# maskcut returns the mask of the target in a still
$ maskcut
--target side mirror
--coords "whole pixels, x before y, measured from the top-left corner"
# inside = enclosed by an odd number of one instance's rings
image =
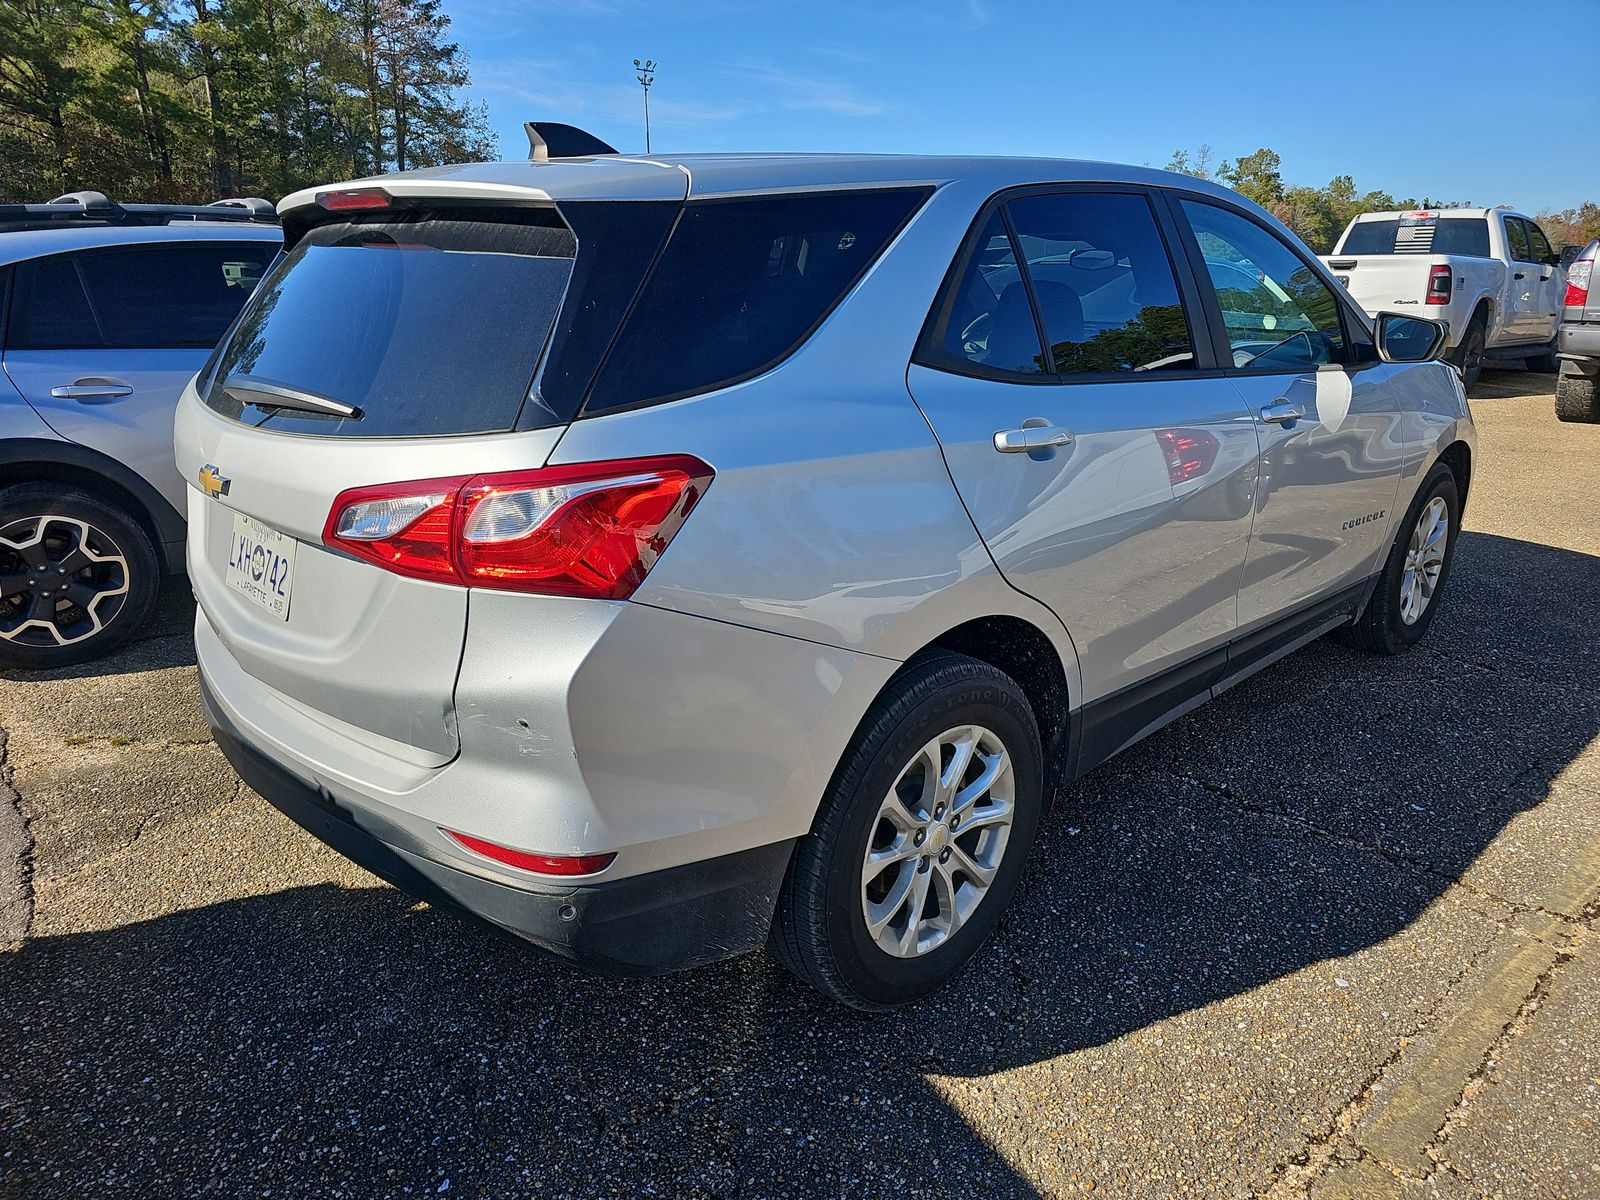
[[[1444,346],[1447,334],[1446,326],[1442,322],[1396,313],[1380,313],[1376,319],[1376,344],[1379,357],[1383,362],[1406,363],[1430,361],[1438,358]]]
[[[1562,261],[1563,257],[1561,253],[1557,252],[1552,252],[1544,257],[1543,261],[1545,265],[1556,267],[1563,265]]]

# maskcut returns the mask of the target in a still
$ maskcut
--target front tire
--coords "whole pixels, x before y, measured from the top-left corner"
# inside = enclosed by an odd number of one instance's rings
[[[985,662],[941,651],[909,663],[873,705],[835,772],[810,833],[797,847],[779,899],[771,943],[772,952],[800,979],[841,1004],[881,1011],[925,997],[953,977],[991,935],[1017,890],[1042,807],[1043,769],[1039,730],[1030,705],[1016,681]]]
[[[1401,524],[1367,609],[1344,633],[1348,643],[1373,652],[1393,655],[1408,652],[1426,633],[1435,618],[1452,563],[1460,525],[1461,506],[1456,478],[1445,463],[1434,463]]]
[[[122,644],[145,623],[158,594],[160,564],[150,539],[136,519],[84,491],[56,484],[26,483],[0,489],[0,666],[39,669],[70,665],[97,658]]]

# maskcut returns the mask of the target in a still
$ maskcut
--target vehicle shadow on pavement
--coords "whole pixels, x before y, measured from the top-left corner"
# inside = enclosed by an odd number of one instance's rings
[[[1065,793],[1046,822],[1022,900],[970,969],[936,999],[888,1016],[865,1016],[826,1005],[761,955],[676,977],[631,981],[591,977],[412,902],[390,889],[315,885],[192,909],[110,931],[34,939],[0,960],[0,1191],[25,1183],[35,1197],[109,1190],[360,1196],[448,1190],[450,1195],[1034,1195],[1023,1173],[993,1146],[1001,1115],[969,1126],[936,1083],[1050,1062],[1382,942],[1410,926],[1477,859],[1511,818],[1543,801],[1551,780],[1600,733],[1600,644],[1568,633],[1589,628],[1600,559],[1530,543],[1470,532],[1460,542],[1450,598],[1424,647],[1400,659],[1370,658],[1326,640],[1272,668],[1118,758]],[[1050,1138],[1052,1113],[1033,1111],[1028,1120]],[[1142,1102],[1177,1107],[1182,1098],[1150,1094]]]
[[[1485,366],[1479,382],[1470,395],[1471,401],[1507,399],[1550,396],[1554,388],[1553,375],[1532,372],[1515,363],[1493,363]]]

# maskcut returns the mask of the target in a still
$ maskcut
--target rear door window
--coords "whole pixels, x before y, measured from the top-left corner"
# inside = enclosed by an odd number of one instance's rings
[[[1042,376],[1059,382],[1063,377],[1193,369],[1195,364],[1191,333],[1170,258],[1148,199],[1143,194],[1074,192],[1022,194],[999,205],[964,251],[967,259],[934,308],[915,357],[923,365],[978,376]]]
[[[261,284],[224,349],[206,387],[206,402],[223,414],[277,431],[352,437],[431,436],[504,431],[514,428],[572,271],[576,240],[553,208],[421,210],[362,214],[312,227]],[[252,405],[226,387],[229,380],[289,388],[356,408],[360,416],[347,418]]]
[[[1192,343],[1173,268],[1148,200],[1142,195],[1118,193],[1071,193],[1024,195],[1006,203],[1021,248],[1048,344],[1050,369],[1060,375],[1189,370],[1195,367]]]
[[[82,276],[109,348],[210,348],[218,342],[262,277],[279,248],[275,242],[259,241],[234,243],[210,241],[89,251],[78,256]]]
[[[75,255],[63,254],[20,263],[15,271],[15,295],[6,336],[6,345],[9,350],[95,348],[103,347],[105,343],[79,274]]]
[[[926,197],[925,188],[786,194],[689,202],[645,282],[584,407],[589,414],[663,401],[724,387],[770,369],[802,344],[853,286]]]
[[[124,349],[211,348],[222,336],[277,253],[277,243],[264,240],[238,243],[208,241],[83,251],[40,259],[19,265],[17,299],[7,336],[11,349],[119,348]]]
[[[1520,218],[1506,217],[1505,227],[1512,258],[1517,261],[1526,262],[1532,261],[1531,247],[1525,223]]]
[[[969,256],[959,280],[953,286],[926,335],[917,361],[944,369],[985,376],[1043,376],[1046,372],[1046,360],[1037,324],[1015,251],[1000,211],[996,207],[966,252]]]
[[[1529,221],[1527,225],[1533,261],[1544,263],[1553,255],[1553,250],[1547,237],[1536,223]]]

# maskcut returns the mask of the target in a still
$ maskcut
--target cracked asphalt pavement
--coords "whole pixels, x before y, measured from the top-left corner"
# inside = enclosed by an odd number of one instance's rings
[[[1496,371],[1474,399],[1482,445],[1449,596],[1425,646],[1407,657],[1379,660],[1325,640],[1277,665],[1123,755],[1072,789],[1047,819],[1020,903],[968,972],[932,1002],[874,1018],[830,1007],[761,955],[662,980],[620,981],[587,976],[417,905],[322,847],[242,787],[208,741],[196,700],[188,595],[173,587],[152,635],[102,664],[0,682],[0,1194],[11,1196],[974,1196],[1595,1198],[1600,1187],[1600,428],[1555,422],[1548,377]]]

